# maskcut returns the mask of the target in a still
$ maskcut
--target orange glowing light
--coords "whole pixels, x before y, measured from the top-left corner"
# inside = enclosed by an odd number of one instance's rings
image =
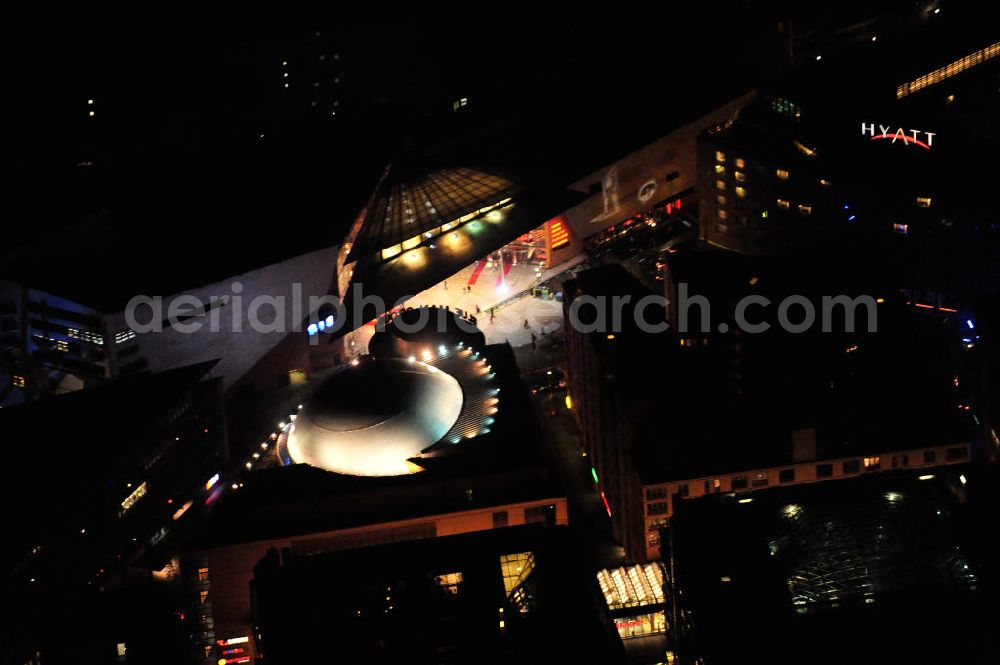
[[[570,241],[568,226],[562,218],[558,217],[549,222],[549,231],[552,250],[568,245]]]

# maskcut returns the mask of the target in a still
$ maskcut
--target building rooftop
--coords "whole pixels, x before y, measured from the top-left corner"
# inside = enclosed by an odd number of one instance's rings
[[[711,496],[680,503],[671,521],[675,583],[688,631],[683,651],[700,655],[706,663],[729,662],[748,649],[765,649],[770,662],[871,662],[901,662],[910,656],[926,662],[930,653],[963,663],[969,654],[979,653],[988,630],[980,613],[992,603],[984,579],[993,563],[979,560],[964,543],[964,532],[977,527],[966,523],[962,486],[956,474],[920,481],[915,474],[898,472],[844,481],[777,489],[754,494],[752,502],[742,503],[732,496]]]
[[[553,498],[565,494],[551,472],[542,451],[543,436],[509,346],[495,345],[483,348],[480,358],[491,367],[499,400],[497,413],[487,414],[490,424],[475,429],[471,438],[459,438],[457,445],[447,436],[429,435],[415,444],[431,446],[402,459],[420,472],[397,475],[349,475],[301,464],[263,468],[245,475],[243,488],[222,496],[215,505],[215,513],[198,538],[198,546],[206,547],[312,533],[436,515],[508,503]],[[362,413],[375,418],[411,404],[410,397],[380,397],[376,391],[377,408],[366,406]],[[481,420],[475,396],[464,387],[463,393],[471,396],[451,430],[468,427]],[[339,375],[350,373],[373,359],[361,358],[358,366],[349,366],[330,380],[329,390],[338,395],[344,384],[334,383]],[[324,392],[323,384],[304,388],[299,398],[305,411],[310,397]],[[371,442],[376,459],[389,441],[379,439]],[[348,471],[338,463],[345,460],[334,454],[337,471]],[[359,386],[376,377],[371,375],[358,377]],[[365,401],[364,395],[350,398],[349,402]],[[436,360],[419,362],[435,368]],[[342,447],[339,441],[333,444],[334,453]],[[398,360],[408,369],[408,359]],[[395,375],[395,362],[389,370]]]
[[[366,209],[363,226],[351,250],[351,261],[365,253],[377,253],[415,237],[418,243],[423,242],[422,235],[429,232],[434,236],[439,235],[442,225],[457,225],[459,220],[470,214],[478,215],[480,210],[495,207],[498,203],[510,199],[516,192],[515,184],[509,179],[484,171],[463,166],[440,169],[408,178],[390,165],[378,185]]]
[[[256,567],[252,583],[255,626],[259,626],[264,657],[282,662],[306,661],[317,652],[317,640],[302,638],[322,630],[323,640],[335,642],[342,659],[391,663],[401,658],[421,662],[493,662],[548,663],[557,661],[625,663],[622,645],[609,620],[593,577],[577,559],[573,537],[565,528],[533,525],[303,557],[273,551]]]

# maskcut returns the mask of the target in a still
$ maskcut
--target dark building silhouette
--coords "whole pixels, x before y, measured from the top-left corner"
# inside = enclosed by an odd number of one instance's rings
[[[252,588],[255,634],[261,656],[269,662],[296,662],[311,659],[334,645],[338,661],[348,663],[412,662],[417,663],[545,663],[570,661],[585,663],[625,663],[621,640],[611,625],[594,574],[576,559],[573,540],[563,527],[521,526],[480,533],[310,556],[272,550],[255,568]]]

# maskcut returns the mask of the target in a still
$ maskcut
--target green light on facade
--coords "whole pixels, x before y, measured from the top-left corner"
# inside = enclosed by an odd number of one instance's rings
[[[591,471],[594,483],[597,484],[599,483],[598,476],[595,468],[593,467],[592,466]]]

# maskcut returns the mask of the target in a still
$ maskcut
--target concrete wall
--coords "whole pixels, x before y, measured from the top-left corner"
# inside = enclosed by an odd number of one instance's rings
[[[137,338],[139,355],[147,359],[151,371],[158,372],[213,359],[220,359],[212,374],[223,379],[224,389],[228,389],[255,366],[274,348],[291,334],[306,337],[302,323],[309,315],[309,297],[326,295],[336,288],[335,273],[338,247],[330,247],[303,255],[222,281],[163,298],[162,313],[165,319],[171,303],[184,296],[194,296],[207,305],[214,298],[229,296],[228,302],[209,314],[204,314],[183,323],[201,322],[201,329],[189,334],[165,324],[161,332],[140,333]],[[257,332],[249,325],[250,303],[258,296],[278,297],[284,300],[283,332]],[[114,332],[128,329],[124,311],[108,317],[108,328]],[[269,304],[259,308],[258,319],[266,325],[274,320],[274,310]],[[145,306],[138,309],[136,319],[142,323],[150,322],[152,311]],[[243,287],[238,296],[243,302],[237,307],[233,285],[238,282]],[[212,330],[211,321],[214,315],[218,320],[217,331]],[[301,310],[293,304],[293,297],[301,302]],[[290,332],[297,324],[303,332]],[[301,293],[301,298],[295,298],[296,292]],[[186,305],[182,311],[194,308]]]
[[[697,185],[697,136],[708,128],[722,123],[750,103],[754,97],[752,91],[671,132],[662,138],[639,149],[572,185],[571,189],[583,192],[595,192],[590,197],[564,214],[581,237],[585,238],[621,221],[650,209],[657,203]],[[678,176],[668,181],[668,176],[675,172]]]

